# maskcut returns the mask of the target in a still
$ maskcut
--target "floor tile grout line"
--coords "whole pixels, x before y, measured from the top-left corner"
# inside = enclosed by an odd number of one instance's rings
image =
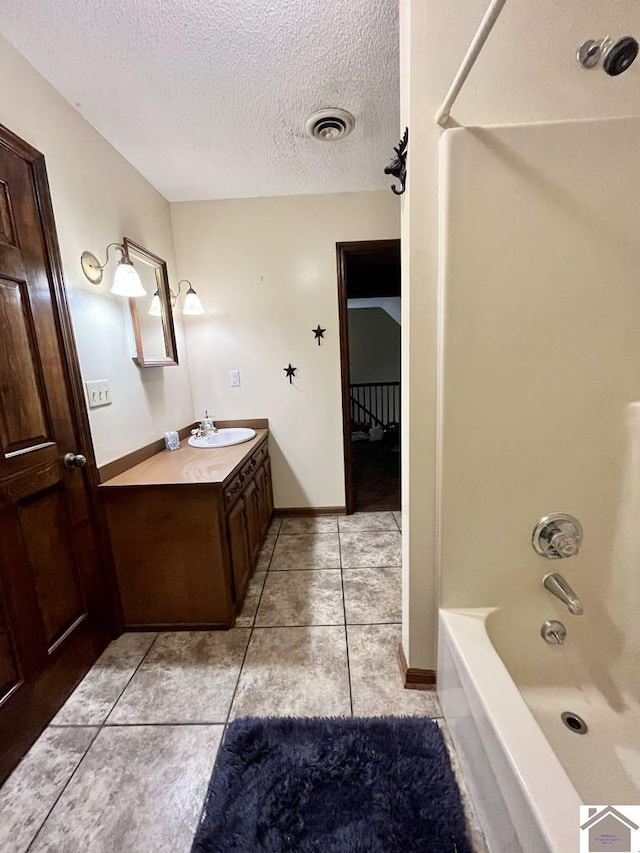
[[[282,526],[282,520],[280,520],[280,524],[276,533],[275,534],[275,539],[274,546],[272,550],[266,570],[267,574],[271,569],[273,559],[280,535],[280,531]],[[272,523],[274,519],[272,517],[272,521],[269,523]],[[267,535],[269,535],[267,531]]]
[[[369,565],[344,567],[338,566],[332,566],[328,567],[316,566],[306,567],[291,569],[280,569],[270,568],[268,571],[282,573],[298,571],[336,571],[343,570],[348,572],[356,570],[367,569],[374,571],[378,569],[391,568],[402,569],[401,565],[393,564],[384,564],[386,565],[374,566]]]
[[[192,720],[190,721],[175,721],[153,722],[132,722],[106,723],[99,729],[111,730],[119,728],[137,727],[141,728],[156,727],[221,726],[227,725],[224,721],[216,720]],[[87,726],[83,724],[58,724],[54,725],[50,724],[48,728],[64,729],[73,728],[94,728],[94,726]]]
[[[256,608],[250,627],[252,630],[255,626],[255,622],[266,584],[271,567],[281,528],[282,521],[275,536],[275,540],[268,564],[265,570],[265,577],[260,594]],[[255,576],[255,569],[252,577]]]
[[[400,529],[397,521],[394,520],[393,526],[383,527],[379,526],[373,527],[353,526],[344,530],[339,526],[333,530],[313,530],[288,532],[284,531],[277,534],[265,534],[267,535],[276,536],[280,535],[286,537],[300,536],[304,537],[309,536],[328,536],[340,531],[347,534],[366,532],[366,533],[377,532],[396,532]]]
[[[160,632],[157,633],[115,700],[102,723],[97,725],[85,724],[49,724],[53,728],[95,728],[95,734],[43,820],[40,824],[27,849],[31,849],[51,815],[56,806],[80,768],[98,736],[104,728],[114,729],[120,727],[151,726],[160,727],[183,726],[222,726],[221,744],[230,723],[231,712],[235,699],[254,630],[284,627],[339,627],[343,624],[345,631],[345,643],[351,714],[353,717],[353,701],[347,628],[350,624],[359,625],[386,625],[399,623],[387,622],[347,623],[344,587],[344,568],[342,563],[340,527],[337,523],[337,533],[340,561],[340,566],[333,569],[341,571],[341,581],[344,623],[316,625],[284,625],[262,626],[256,629],[255,623],[266,583],[280,535],[282,526],[281,520],[265,574],[265,580],[262,586],[252,625],[248,626],[249,636],[230,703],[225,722],[198,721],[150,723],[109,723],[109,719],[122,697],[159,638]],[[386,568],[386,566],[363,566],[354,568]],[[206,801],[206,795],[198,823],[199,824]],[[291,571],[274,569],[273,571]],[[318,566],[310,570],[318,570]],[[396,565],[388,568],[398,568]]]
[[[102,726],[98,726],[93,737],[64,785],[43,819],[28,845],[25,849],[24,853],[29,853],[37,838],[42,831],[58,803],[69,786],[96,740],[102,729]],[[85,728],[94,728],[94,726],[82,726]]]
[[[282,523],[281,519],[276,535],[273,549],[265,575],[265,579],[261,591],[251,625],[249,628],[250,632],[249,637],[238,674],[226,717],[224,734],[230,722],[230,716],[237,693],[238,688],[244,666],[255,627],[255,623],[264,592],[273,558],[280,534]]]
[[[210,772],[207,781],[201,808],[198,815],[198,819],[195,825],[193,834],[192,843],[199,830],[207,804],[209,788],[218,758],[219,753],[226,735],[227,728],[227,724],[222,724],[222,733],[215,754]]]
[[[140,660],[132,674],[114,702],[102,723],[100,725],[101,728],[106,725],[109,718],[115,709],[118,703],[129,686],[135,676],[159,638],[161,632],[156,632],[155,636],[148,648]]]
[[[215,727],[222,728],[226,730],[233,721],[226,722],[219,720],[193,720],[191,721],[145,722],[119,723],[106,724],[103,728],[110,731],[119,729],[136,728],[208,728]],[[93,726],[65,724],[65,725],[52,725],[47,728],[60,729],[97,728]],[[434,714],[427,715],[433,719],[444,719],[443,714]],[[83,760],[90,747],[87,748],[85,753],[79,761]],[[273,714],[263,715],[260,714],[256,716],[279,716]],[[98,733],[97,731],[95,736],[91,741],[90,746],[92,745]],[[340,626],[330,626],[333,627],[342,627]]]
[[[46,815],[25,851],[25,853],[29,851],[51,815],[54,809],[68,787],[96,740],[107,723],[109,717],[133,678],[156,642],[159,636],[159,632],[156,632],[155,636],[147,649],[141,658],[131,675],[113,703],[104,720],[98,724],[78,724],[74,727],[96,728],[95,734],[82,756]],[[83,681],[80,681],[69,696],[73,695]],[[50,722],[46,728],[55,727],[63,727],[58,725],[52,725]],[[91,670],[84,675],[87,676]]]
[[[248,652],[254,630],[255,621],[266,583],[268,575],[269,567],[267,567],[264,581],[252,623],[248,628],[249,634],[248,640],[246,644],[233,691],[229,704],[220,740],[207,785],[202,804],[195,827],[194,838],[200,826],[206,807],[210,780],[215,768],[220,748],[222,747],[230,722],[230,717]],[[274,552],[279,534],[279,530],[274,545]],[[248,630],[246,628],[239,630]]]
[[[400,626],[402,623],[395,620],[384,622],[356,622],[314,623],[309,623],[262,625],[257,625],[251,626],[256,630],[272,630],[282,628],[319,628],[342,627],[346,625],[349,627],[360,627],[387,626],[391,625]]]
[[[275,539],[273,548],[270,556],[268,565],[266,570],[268,574],[271,569],[273,559],[280,535],[282,524],[282,520],[275,535]]]
[[[229,705],[224,725],[227,726],[230,724],[230,717],[244,666],[247,657],[248,651],[255,628],[255,619],[258,612],[256,608],[256,614],[254,615],[253,624],[248,628],[249,632],[249,636],[242,659]],[[262,594],[264,590],[264,584],[261,592],[258,607],[262,598]],[[265,586],[266,584],[266,576],[265,578]]]
[[[342,566],[342,562],[341,543],[339,525],[338,527],[338,544],[340,563],[340,571],[342,594],[343,607],[344,629],[345,646],[347,669],[349,697],[351,716],[353,718],[353,700],[349,651],[346,610],[346,604],[344,588],[344,572]]]
[[[271,572],[284,573],[292,572],[297,571],[340,571],[342,567],[338,566],[323,567],[321,566],[303,566],[301,567],[288,569],[280,569],[274,568],[270,569]]]

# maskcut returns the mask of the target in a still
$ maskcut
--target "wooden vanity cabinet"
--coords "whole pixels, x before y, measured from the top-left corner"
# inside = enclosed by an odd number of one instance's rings
[[[162,456],[154,470],[153,459],[143,463],[137,478],[134,468],[100,486],[107,512],[126,629],[232,628],[243,601],[274,509],[266,429],[262,435],[253,440],[244,455],[238,448],[226,448],[231,471],[214,482],[182,481],[170,483],[148,482],[160,478],[157,465],[168,464],[166,456]],[[194,468],[204,457],[195,455],[210,452],[188,448],[183,456],[185,477],[194,477]],[[178,474],[173,479],[179,479],[180,448],[169,461]]]

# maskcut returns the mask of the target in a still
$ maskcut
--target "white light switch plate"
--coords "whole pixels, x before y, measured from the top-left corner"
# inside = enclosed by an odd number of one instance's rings
[[[230,386],[240,386],[240,374],[239,370],[235,369],[231,369],[229,372],[229,382]]]
[[[110,385],[109,380],[97,380],[95,381],[87,381],[85,384],[87,393],[89,408],[94,408],[112,404]]]

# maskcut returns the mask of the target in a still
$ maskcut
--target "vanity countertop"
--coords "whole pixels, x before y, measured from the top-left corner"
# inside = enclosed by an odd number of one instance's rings
[[[180,449],[173,451],[164,450],[141,462],[101,484],[99,488],[142,486],[200,484],[221,484],[233,471],[256,447],[268,433],[268,429],[256,429],[256,436],[248,441],[227,447],[206,449],[189,447],[186,439],[182,439]]]

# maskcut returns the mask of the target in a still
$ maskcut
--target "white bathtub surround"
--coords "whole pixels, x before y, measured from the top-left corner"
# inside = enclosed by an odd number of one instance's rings
[[[496,608],[486,620],[486,629],[490,640],[517,684],[528,706],[583,800],[586,804],[613,803],[640,804],[640,702],[632,680],[624,677],[616,666],[612,666],[602,645],[599,632],[593,628],[602,614],[586,612],[584,617],[560,616],[567,629],[567,636],[563,645],[548,645],[539,635],[540,626],[534,617],[518,617],[516,626],[513,612],[506,608]],[[578,715],[586,722],[589,729],[585,736],[570,731],[560,719],[564,710]]]
[[[535,851],[549,849],[569,853],[578,847],[575,811],[564,807],[547,821],[543,811],[547,789],[554,794],[549,808],[559,808],[558,760],[573,782],[573,799],[595,804],[640,802],[639,678],[640,630],[638,616],[640,541],[638,533],[640,430],[638,366],[640,362],[637,207],[640,185],[636,154],[640,147],[639,118],[447,130],[441,139],[441,238],[440,293],[443,318],[440,453],[439,604],[447,609],[498,607],[487,623],[488,633],[523,694],[518,694],[482,630],[476,624],[477,646],[462,654],[462,644],[478,619],[443,618],[440,687],[445,715],[453,716],[452,733],[459,747],[480,750],[487,767],[499,764],[475,791],[481,795],[485,786],[506,800],[498,809],[484,798],[485,811],[530,834],[545,826],[547,847],[521,847]],[[558,511],[574,514],[585,530],[580,554],[553,563],[534,551],[531,534],[539,518]],[[576,616],[542,585],[545,574],[559,570],[583,603],[584,615]],[[561,620],[568,632],[564,646],[550,646],[540,638],[540,628],[546,620]],[[580,736],[561,725],[561,712],[575,712],[587,721],[589,732]],[[540,793],[533,792],[543,765],[550,762]],[[554,834],[568,822],[566,843],[554,843]],[[538,817],[521,820],[528,798]],[[452,644],[447,632],[453,623],[461,636]],[[512,853],[514,840],[494,835]],[[527,721],[514,727],[515,712]],[[477,758],[467,770],[480,773]]]
[[[491,851],[498,853],[577,853],[580,797],[491,642],[486,630],[486,622],[493,608],[439,610],[438,692],[444,715]],[[568,736],[579,737],[567,731]]]

